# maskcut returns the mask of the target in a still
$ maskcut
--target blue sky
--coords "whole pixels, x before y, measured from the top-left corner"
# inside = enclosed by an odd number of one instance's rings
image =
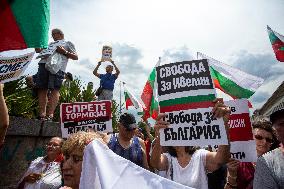
[[[278,0],[190,0],[83,0],[79,1],[71,0],[51,0],[51,28],[61,28],[65,34],[65,39],[74,42],[79,56],[79,61],[70,61],[67,70],[80,77],[87,83],[90,81],[94,82],[94,86],[98,87],[99,81],[92,72],[101,56],[102,45],[109,44],[113,46],[113,58],[121,72],[115,88],[115,99],[119,100],[119,82],[124,81],[132,92],[139,98],[151,70],[161,56],[162,60],[178,61],[196,58],[196,52],[199,51],[222,62],[233,66],[254,75],[264,78],[265,82],[257,91],[251,99],[255,108],[260,108],[281,83],[284,79],[284,63],[277,62],[267,35],[266,24],[274,30],[284,35],[284,25],[282,19],[284,15],[284,0]],[[36,60],[25,73],[31,74],[35,73],[37,68]],[[99,71],[104,73],[104,68]]]

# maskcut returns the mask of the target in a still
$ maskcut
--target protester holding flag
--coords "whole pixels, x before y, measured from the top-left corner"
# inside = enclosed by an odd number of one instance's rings
[[[5,101],[3,93],[4,84],[0,84],[0,152],[4,145],[5,136],[9,125],[9,119],[8,110]]]
[[[36,49],[37,53],[41,52],[42,53],[38,56],[42,59],[39,62],[39,66],[36,80],[35,82],[38,89],[39,109],[39,115],[40,119],[45,120],[52,120],[54,112],[58,102],[59,98],[59,90],[62,84],[64,77],[64,73],[66,69],[67,65],[68,59],[78,60],[78,56],[75,49],[74,45],[69,41],[64,41],[64,33],[59,29],[52,29],[52,36],[55,42],[49,43],[49,47],[53,46],[56,48],[56,52],[52,52],[51,54],[46,53],[41,56],[45,50],[41,49]],[[52,72],[51,69],[47,70],[46,65],[52,61],[56,65],[58,69],[56,73]],[[48,90],[51,90],[51,97],[49,101],[47,99]]]
[[[96,67],[92,73],[100,79],[100,86],[99,90],[100,92],[97,91],[96,94],[98,96],[98,100],[112,100],[113,98],[113,93],[115,80],[117,79],[119,74],[120,74],[120,71],[116,65],[113,60],[110,60],[112,65],[107,65],[106,68],[106,74],[100,74],[99,75],[98,70],[101,65],[102,61],[99,61]],[[112,74],[113,69],[113,65],[114,66],[116,73],[114,74]]]
[[[227,177],[227,182],[225,186],[225,189],[235,188],[240,189],[252,189],[253,187],[253,183],[255,168],[255,163],[249,162],[240,162],[236,160],[232,159],[231,159],[229,163],[227,163],[228,172]],[[264,154],[271,150],[273,151],[272,146],[276,141],[276,136],[275,131],[272,127],[272,123],[268,121],[262,118],[263,119],[257,119],[252,123],[254,140],[255,140],[256,144],[256,148],[257,156],[259,157]]]
[[[195,147],[177,146],[173,146],[171,152],[162,154],[162,149],[160,143],[159,133],[159,129],[168,127],[169,123],[162,119],[167,116],[164,114],[160,114],[155,125],[157,143],[154,145],[151,158],[151,165],[155,168],[161,171],[167,170],[167,178],[184,185],[196,188],[203,189],[208,189],[207,175],[207,171],[211,172],[217,169],[228,161],[230,157],[230,145],[220,145],[217,152],[210,152],[203,149],[198,149]],[[222,100],[219,99],[215,101],[215,106],[212,111],[213,115],[218,118],[223,117],[226,128],[227,134],[228,137],[228,123],[230,112],[229,107],[227,107],[223,104]]]
[[[284,102],[282,101],[274,108],[273,109],[272,113],[270,116],[270,121],[272,122],[272,126],[275,128],[278,140],[280,141],[280,147],[265,154],[258,158],[256,165],[256,170],[254,176],[254,188],[260,189],[269,188],[273,188],[282,189],[284,185],[284,129]]]

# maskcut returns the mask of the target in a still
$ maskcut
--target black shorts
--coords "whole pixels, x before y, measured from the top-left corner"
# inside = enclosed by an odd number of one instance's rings
[[[40,63],[38,68],[38,72],[36,75],[36,82],[35,80],[36,86],[37,88],[42,89],[59,90],[62,85],[63,80],[65,75],[63,71],[59,71],[55,74],[51,74],[47,69],[46,71],[45,65],[44,63]]]

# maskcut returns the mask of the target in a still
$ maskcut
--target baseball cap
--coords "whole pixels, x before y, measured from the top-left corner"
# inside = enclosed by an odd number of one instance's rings
[[[131,114],[127,113],[125,113],[121,115],[119,121],[127,130],[133,130],[137,128],[135,117]]]
[[[270,120],[273,124],[277,119],[278,118],[282,116],[283,118],[284,112],[284,101],[281,102],[273,108],[272,112],[270,116]]]

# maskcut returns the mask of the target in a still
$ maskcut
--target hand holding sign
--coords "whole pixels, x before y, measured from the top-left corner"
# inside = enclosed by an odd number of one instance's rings
[[[159,137],[159,130],[163,128],[167,128],[169,125],[169,124],[166,120],[165,122],[166,114],[162,113],[163,114],[159,114],[157,118],[157,120],[154,126],[155,134],[156,137]]]
[[[227,124],[228,123],[231,111],[229,107],[225,105],[223,99],[221,98],[217,98],[212,102],[216,104],[215,105],[213,109],[212,108],[212,112],[215,118],[219,118],[223,117],[223,119],[226,126]]]
[[[227,164],[228,172],[230,177],[235,178],[237,177],[237,170],[239,166],[239,163],[241,163],[237,160],[231,158]]]

